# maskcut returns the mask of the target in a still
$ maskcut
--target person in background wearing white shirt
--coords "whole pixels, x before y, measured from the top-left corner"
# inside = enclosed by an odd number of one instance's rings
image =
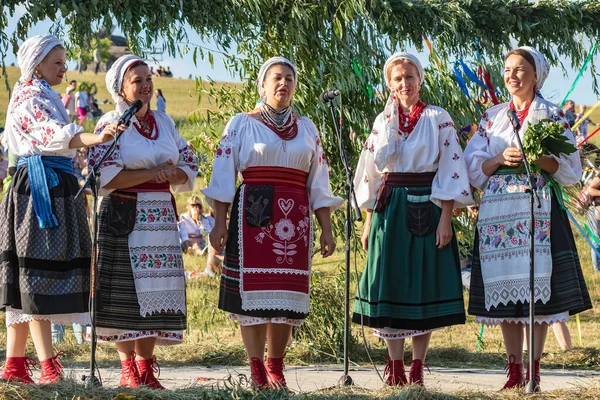
[[[590,123],[594,125],[598,125],[592,121],[588,116],[587,118],[580,123],[577,129],[577,132],[579,136],[580,136],[582,140],[586,139],[588,134],[588,124]],[[579,110],[580,111],[576,116],[576,120],[575,118],[576,123],[581,119],[582,119],[585,113],[586,113],[587,107],[584,105],[580,105]]]
[[[71,120],[74,121],[76,120],[78,116],[77,111],[75,105],[75,91],[77,87],[77,82],[73,79],[67,87],[65,94],[62,99],[64,105]]]
[[[83,126],[87,116],[88,104],[88,100],[87,89],[88,85],[84,82],[79,85],[79,91],[76,92],[75,97],[75,101],[77,109],[77,112],[79,116],[79,126]]]
[[[157,99],[156,102],[156,108],[157,110],[162,112],[166,112],[166,101],[164,97],[161,89],[156,89],[155,94]]]

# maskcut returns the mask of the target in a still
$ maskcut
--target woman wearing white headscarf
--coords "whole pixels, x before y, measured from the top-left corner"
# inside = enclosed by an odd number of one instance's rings
[[[149,105],[154,91],[151,72],[147,64],[137,56],[127,54],[116,61],[106,74],[106,85],[116,104],[116,110],[105,114],[96,124],[96,133],[101,134],[107,125],[116,122],[128,106],[137,100],[141,100],[143,105],[131,120],[131,125],[122,133],[115,150],[100,167],[100,194],[104,195],[99,212],[98,287],[97,335],[99,341],[115,343],[122,363],[121,386],[130,387],[145,385],[154,389],[165,389],[153,374],[155,344],[181,344],[186,326],[186,305],[184,271],[177,224],[176,206],[170,189],[178,193],[193,190],[198,168],[196,157],[180,135],[172,118],[163,112],[150,110]],[[90,148],[88,163],[89,168],[96,166],[109,144]]]
[[[374,328],[374,335],[386,340],[389,355],[386,370],[386,385],[399,386],[409,383],[423,385],[423,367],[432,330],[465,322],[465,318],[457,243],[453,233],[451,222],[453,209],[472,204],[472,198],[465,164],[453,121],[448,113],[440,107],[424,104],[419,98],[419,91],[424,79],[424,71],[417,57],[407,53],[396,53],[386,61],[383,72],[390,94],[384,110],[377,118],[361,154],[354,181],[358,206],[368,211],[362,241],[364,249],[368,251],[367,263],[359,284],[354,309],[353,322]],[[404,372],[404,338],[412,338],[413,357],[408,380]]]
[[[321,254],[326,258],[333,253],[335,246],[330,220],[331,212],[341,205],[342,200],[331,193],[326,158],[317,129],[309,118],[299,116],[292,108],[292,100],[297,84],[297,68],[288,60],[282,57],[274,57],[265,62],[259,72],[257,84],[262,102],[254,111],[235,115],[227,125],[216,153],[209,187],[203,190],[208,202],[215,211],[215,226],[209,236],[211,245],[218,251],[226,250],[220,288],[219,308],[230,313],[231,318],[240,323],[242,336],[250,364],[253,384],[262,388],[269,386],[280,387],[286,385],[283,373],[283,358],[292,327],[300,325],[309,313],[309,288],[313,247],[312,211],[314,211],[322,229],[320,240]],[[233,204],[229,229],[225,226],[229,204]],[[236,178],[238,171],[243,176],[242,184],[236,189]],[[264,359],[265,339],[268,343],[268,355],[265,369]]]
[[[539,93],[549,73],[549,64],[540,52],[530,47],[522,47],[511,51],[505,56],[504,83],[512,98],[510,102],[494,106],[484,113],[478,129],[465,150],[471,184],[483,191],[475,239],[470,292],[469,313],[477,316],[477,320],[488,325],[501,325],[508,359],[509,378],[503,389],[523,386],[523,326],[529,319],[530,232],[529,228],[530,208],[527,179],[522,166],[522,158],[507,111],[512,108],[516,111],[521,127],[518,134],[523,137],[529,125],[547,119],[564,124],[564,135],[574,144],[573,136],[560,108],[543,99]],[[568,316],[591,308],[590,298],[584,281],[568,217],[562,205],[562,196],[554,192],[557,184],[568,185],[578,182],[582,172],[579,151],[569,155],[543,157],[536,162],[543,172],[537,176],[537,191],[542,207],[535,209],[535,280],[536,296],[534,333],[536,346],[533,356],[535,363],[535,380],[539,384],[539,363],[543,352],[548,324],[567,320]]]
[[[52,383],[60,380],[62,367],[53,351],[51,337],[51,322],[62,324],[87,323],[88,317],[89,275],[91,244],[83,200],[75,197],[79,187],[71,162],[77,148],[98,144],[109,140],[116,131],[116,125],[110,125],[102,136],[82,132],[82,127],[72,124],[58,93],[51,89],[64,79],[66,55],[61,43],[53,34],[31,37],[22,44],[17,55],[21,76],[15,85],[8,108],[3,143],[11,152],[19,157],[18,169],[0,207],[0,307],[6,308],[7,340],[6,362],[1,378],[6,381],[17,381],[32,383],[30,368],[36,362],[24,356],[29,331],[31,333],[42,369],[40,383]]]

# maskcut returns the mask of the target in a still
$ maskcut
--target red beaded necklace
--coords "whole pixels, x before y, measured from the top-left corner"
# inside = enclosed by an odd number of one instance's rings
[[[270,106],[266,103],[261,106],[261,109],[259,115],[262,122],[284,141],[288,141],[293,139],[298,135],[297,115],[292,111],[290,107],[287,108],[278,113]],[[277,123],[279,119],[281,122]]]
[[[153,112],[152,112],[149,107],[146,113],[143,117],[137,117],[136,115],[137,122],[134,122],[133,124],[136,130],[143,136],[148,139],[152,140],[156,140],[159,136],[159,132]]]
[[[400,104],[398,105],[399,121],[399,134],[409,134],[413,131],[421,116],[424,110],[427,106],[426,104],[419,100],[412,108],[408,114],[404,114],[402,111],[402,108]]]
[[[521,123],[521,126],[526,118],[527,118],[530,107],[532,103],[531,101],[523,110],[516,110],[513,102],[511,99],[509,106],[511,109],[515,110],[516,113],[520,123]]]

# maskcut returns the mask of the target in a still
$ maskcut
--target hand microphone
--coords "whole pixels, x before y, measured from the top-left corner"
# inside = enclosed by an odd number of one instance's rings
[[[335,97],[340,95],[341,93],[340,91],[336,89],[331,89],[333,90],[330,90],[321,94],[319,98],[320,98],[320,100],[326,103],[334,99]]]
[[[118,125],[122,125],[123,124],[128,126],[132,117],[141,109],[143,105],[142,101],[138,99],[131,104],[121,116],[118,121]]]
[[[521,128],[521,124],[518,118],[517,114],[515,110],[511,108],[510,107],[507,111],[507,115],[513,126],[515,130],[519,130]]]

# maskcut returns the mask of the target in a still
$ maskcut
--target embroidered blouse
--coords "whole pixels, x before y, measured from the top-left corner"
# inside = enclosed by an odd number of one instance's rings
[[[214,208],[215,200],[226,203],[232,203],[236,192],[236,174],[249,167],[258,166],[272,166],[294,168],[308,173],[307,185],[310,205],[313,210],[328,206],[332,211],[338,208],[343,202],[341,198],[334,196],[330,188],[328,166],[316,125],[307,117],[301,117],[298,122],[298,134],[294,139],[287,141],[282,140],[265,125],[261,122],[252,118],[248,114],[242,113],[233,117],[227,125],[215,155],[212,173],[209,186],[202,190],[209,205]]]
[[[375,163],[374,156],[379,142],[378,135],[385,135],[385,117],[384,113],[379,114],[375,121],[373,128],[363,147],[355,174],[354,183],[358,206],[363,209],[374,209],[379,189],[383,182],[384,174],[390,172],[417,173],[436,172],[432,186],[431,201],[440,207],[443,200],[454,200],[454,208],[458,208],[473,204],[472,196],[468,180],[467,169],[454,124],[449,114],[443,109],[436,106],[428,105],[423,112],[413,131],[404,139],[395,141],[396,148],[382,170],[378,169]]]
[[[170,185],[174,192],[192,191],[198,171],[196,156],[179,133],[172,118],[166,114],[155,110],[154,115],[159,134],[157,138],[151,139],[142,136],[132,124],[138,120],[133,116],[131,126],[123,132],[112,155],[103,164],[100,177],[101,187],[100,195],[108,195],[112,190],[103,188],[123,169],[129,170],[150,169],[171,159],[176,166],[187,174],[188,179],[185,183],[178,185]],[[113,141],[90,148],[88,156],[88,165],[90,169],[98,163],[103,154]],[[102,116],[96,126],[95,133],[99,134],[108,124],[118,123],[119,116],[116,111],[112,111]]]
[[[5,126],[6,130],[2,141],[10,151],[20,157],[25,157],[34,155],[74,157],[76,150],[69,148],[69,142],[75,135],[84,130],[80,126],[72,123],[58,93],[53,90],[46,81],[34,75],[33,79],[26,83],[18,81],[15,86],[8,109]]]
[[[508,147],[518,147],[511,123],[507,115],[510,103],[504,103],[491,107],[483,115],[476,133],[473,136],[465,150],[465,157],[469,170],[469,178],[472,185],[482,190],[486,187],[489,177],[483,173],[482,166],[484,162],[502,152]],[[562,111],[556,106],[537,96],[530,106],[528,116],[522,124],[519,134],[522,139],[530,123],[536,123],[542,119],[549,119],[555,122],[559,122],[565,126],[564,134],[572,144],[576,144],[572,133]],[[558,170],[553,175],[557,182],[563,185],[571,185],[580,180],[582,169],[579,151],[569,155],[562,154],[558,157],[552,156],[559,164]]]

